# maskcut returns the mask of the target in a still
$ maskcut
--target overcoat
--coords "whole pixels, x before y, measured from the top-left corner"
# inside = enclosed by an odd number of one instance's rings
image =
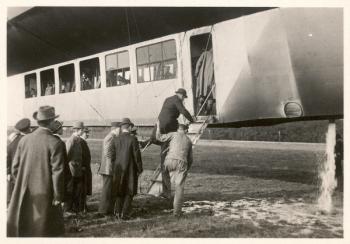
[[[17,134],[19,135],[16,135],[15,139],[8,144],[7,149],[7,174],[11,174],[11,170],[12,164],[17,148],[18,145],[20,140],[25,136],[21,134]]]
[[[23,137],[19,143],[12,166],[12,173],[16,180],[12,197],[9,205],[7,225],[7,235],[11,237],[25,236],[32,237],[42,237],[59,236],[64,233],[64,228],[63,215],[61,206],[53,206],[53,200],[63,201],[64,197],[64,176],[66,155],[65,144],[52,134],[50,130],[40,127],[32,133]]]
[[[164,134],[171,132],[173,132],[177,130],[178,124],[177,118],[179,117],[180,113],[184,115],[190,122],[193,122],[191,115],[184,106],[182,102],[178,96],[174,95],[175,96],[168,97],[164,102],[160,113],[158,118],[159,120],[159,125],[161,133]]]
[[[66,152],[67,150],[68,163],[71,171],[72,177],[81,177],[82,175],[82,155],[81,140],[82,140],[79,136],[75,136],[74,133],[66,142]]]
[[[207,96],[210,91],[210,89],[214,82],[214,73],[213,54],[212,49],[202,53],[197,62],[195,71],[196,81],[196,97],[198,98],[200,95]],[[213,97],[215,97],[215,95],[213,92]]]
[[[116,192],[114,193],[118,196],[124,196],[126,195],[133,196],[137,194],[138,175],[141,174],[143,169],[141,155],[137,138],[129,133],[127,132],[122,132],[119,136],[114,138],[114,147],[113,147],[115,151],[113,160],[115,160],[113,181],[115,185]]]
[[[87,195],[91,195],[92,193],[92,181],[91,162],[91,155],[89,147],[87,143],[84,139],[81,139],[82,157],[82,165],[85,169],[84,172],[84,185],[86,192]]]
[[[112,176],[113,174],[113,166],[112,157],[114,157],[112,149],[113,145],[113,141],[116,136],[113,132],[111,132],[104,138],[103,143],[102,154],[101,163],[99,167],[98,173],[103,175],[107,175]]]

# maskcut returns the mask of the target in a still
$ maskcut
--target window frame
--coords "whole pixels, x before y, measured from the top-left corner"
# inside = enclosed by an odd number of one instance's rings
[[[75,64],[73,63],[66,63],[68,64],[64,64],[57,67],[58,77],[58,94],[72,93],[77,91],[76,79],[76,75]],[[73,66],[73,78],[74,76],[73,84],[74,90],[69,92],[61,92],[61,87],[62,83],[61,85],[60,69],[64,67],[68,67],[66,66]]]
[[[55,68],[53,67],[45,69],[39,71],[40,83],[40,89],[41,87],[40,92],[41,90],[40,95],[40,97],[45,97],[49,96],[56,95],[56,91],[55,86],[56,82],[55,77]],[[53,80],[52,86],[53,84],[52,90],[52,94],[45,95],[46,89],[47,88],[43,89],[43,86],[42,73],[52,70],[53,72],[53,78],[52,82]]]
[[[33,73],[29,73],[25,75],[24,76],[24,97],[25,99],[36,98],[38,97],[38,77],[37,72],[31,72]],[[36,90],[35,88],[36,94],[35,96],[30,96],[27,97],[26,92],[26,84],[28,78],[29,86],[29,95],[30,95],[30,89],[31,91],[30,84],[30,77],[28,76],[32,76],[34,75],[35,77],[35,84]]]
[[[120,50],[122,51],[118,51],[111,53],[109,53],[104,55],[105,67],[106,84],[106,88],[118,87],[127,85],[131,85],[131,80],[132,74],[131,69],[130,54],[129,50]],[[108,82],[108,77],[107,72],[118,72],[116,73],[122,72],[124,80],[126,72],[129,72],[129,78],[128,83],[124,84],[109,85]],[[123,53],[127,53],[128,59],[128,67],[120,68],[119,67],[118,54],[122,54]],[[116,69],[107,69],[107,56],[113,56],[111,55],[115,55],[116,61]]]
[[[136,69],[137,77],[136,76],[137,83],[145,83],[159,81],[175,79],[178,77],[178,66],[177,47],[176,39],[172,38],[170,39],[169,39],[153,43],[152,43],[135,48],[136,65]],[[144,69],[147,67],[150,71],[150,68],[155,64],[159,64],[159,66],[160,78],[156,78],[156,75],[153,75],[155,79],[150,79],[149,81],[145,81],[144,78]],[[150,60],[150,54],[149,47],[158,44],[160,44],[161,48],[161,52],[162,56],[160,61],[156,61],[152,62]],[[168,42],[172,42],[171,41],[174,43],[175,51],[175,57],[173,58],[169,58],[165,59],[164,54],[164,43]],[[174,73],[174,77],[168,78],[164,78],[164,64],[167,63],[171,63],[169,62],[173,62],[175,71]],[[138,50],[141,48],[147,48],[147,50],[148,62],[140,64],[139,65],[138,58]],[[139,68],[141,68],[142,66],[142,76],[139,76]],[[151,72],[149,71],[149,75],[151,75]],[[142,77],[142,80],[140,80],[140,77]]]
[[[100,57],[98,56],[93,56],[95,57],[85,58],[87,59],[78,60],[78,63],[77,63],[79,70],[79,78],[78,76],[79,83],[79,87],[80,87],[79,91],[90,91],[103,88],[102,87],[102,81],[101,66]],[[92,59],[96,59],[98,64],[99,72],[99,76],[100,82],[98,87],[94,87],[94,85],[96,84],[92,83],[93,87],[89,89],[83,89],[82,82],[81,78],[83,73],[87,73],[85,72],[83,72],[82,65],[83,62],[94,60]]]

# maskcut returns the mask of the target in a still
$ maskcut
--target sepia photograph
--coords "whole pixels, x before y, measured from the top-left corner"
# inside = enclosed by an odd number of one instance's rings
[[[11,240],[24,237],[95,238],[230,238],[233,242],[238,238],[328,239],[344,243],[346,222],[344,194],[349,186],[344,183],[344,141],[346,128],[344,117],[345,1],[336,6],[279,6],[275,4],[235,5],[233,1],[225,5],[174,5],[155,4],[127,5],[116,2],[107,6],[100,2],[93,5],[68,5],[24,4],[17,6],[6,6],[6,27],[3,36],[6,47],[4,112],[3,162],[6,158],[6,195],[3,199],[4,238]]]

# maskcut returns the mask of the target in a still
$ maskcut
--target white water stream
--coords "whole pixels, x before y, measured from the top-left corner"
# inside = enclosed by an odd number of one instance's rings
[[[320,169],[319,176],[321,180],[320,190],[320,194],[318,200],[318,206],[320,210],[326,213],[331,213],[332,209],[332,196],[335,189],[337,185],[337,181],[335,177],[335,158],[334,149],[336,141],[336,127],[335,123],[329,123],[328,127],[328,131],[326,137],[326,161],[325,159],[322,166]]]

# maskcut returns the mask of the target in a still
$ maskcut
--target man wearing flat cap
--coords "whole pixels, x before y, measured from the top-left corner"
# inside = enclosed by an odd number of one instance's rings
[[[188,110],[184,107],[183,102],[186,97],[187,99],[187,93],[185,89],[179,88],[173,96],[167,98],[164,102],[160,113],[158,117],[159,124],[158,122],[159,129],[161,134],[166,134],[172,132],[176,132],[178,127],[178,118],[180,114],[184,115],[186,119],[192,123],[194,120]],[[161,155],[160,153],[161,161],[161,165],[162,179],[166,178],[169,177],[166,172],[164,166],[164,162],[166,155],[166,150],[168,147],[168,142],[162,142],[161,145]],[[169,198],[170,194],[170,186],[166,184],[165,180],[162,180],[162,184],[163,192],[162,196]],[[155,129],[153,132],[153,138],[155,135]]]
[[[103,140],[102,157],[98,172],[102,177],[102,183],[101,196],[99,206],[99,213],[103,215],[113,215],[114,213],[115,198],[116,196],[112,194],[113,192],[113,168],[114,163],[112,159],[114,157],[113,152],[113,142],[114,138],[118,136],[120,131],[120,122],[111,122],[111,130]]]
[[[115,188],[116,202],[116,216],[122,219],[126,219],[130,218],[130,214],[131,210],[133,197],[137,194],[138,177],[143,171],[141,155],[139,147],[137,138],[129,133],[133,125],[129,118],[124,118],[121,122],[121,134],[113,139],[113,146],[114,156],[111,160],[115,161],[113,171],[113,184]]]
[[[33,118],[37,121],[39,128],[30,134],[23,137],[19,143],[13,162],[12,169],[12,174],[16,179],[14,190],[11,199],[8,210],[7,233],[8,237],[47,237],[60,236],[64,234],[64,225],[62,208],[62,204],[64,200],[64,175],[66,155],[65,144],[52,134],[52,127],[54,120],[59,116],[55,114],[55,107],[47,106],[41,106],[38,111],[33,114]]]
[[[158,129],[156,134],[156,138],[160,141],[165,142],[169,142],[169,149],[167,155],[165,159],[164,166],[166,172],[166,176],[163,180],[167,185],[171,186],[170,179],[170,173],[172,173],[175,184],[175,194],[173,204],[174,212],[173,210],[173,215],[177,217],[181,216],[182,212],[181,212],[183,200],[184,190],[184,186],[188,171],[191,166],[193,161],[192,148],[192,143],[190,139],[186,134],[188,129],[187,125],[180,124],[178,128],[177,132],[173,132],[166,134],[160,134],[160,130]]]
[[[66,142],[66,147],[68,160],[68,164],[71,172],[72,178],[68,188],[67,203],[66,210],[69,211],[79,212],[82,208],[79,203],[80,196],[82,192],[83,186],[83,153],[81,145],[81,137],[79,137],[83,134],[84,128],[84,123],[80,121],[73,123],[73,132],[70,138]]]
[[[19,142],[25,135],[30,133],[31,131],[30,125],[30,121],[28,118],[24,118],[17,122],[15,126],[15,132],[13,133],[13,137],[8,141],[7,150],[7,204],[9,203],[11,196],[13,190],[14,184],[13,178],[11,176],[11,172],[12,162],[14,158],[17,148]]]

